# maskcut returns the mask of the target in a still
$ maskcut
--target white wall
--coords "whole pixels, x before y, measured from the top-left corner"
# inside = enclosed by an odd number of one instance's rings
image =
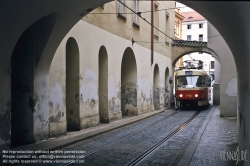
[[[187,35],[191,35],[191,41],[199,41],[199,35],[202,34],[203,34],[203,41],[207,41],[207,22],[205,19],[204,21],[200,21],[184,22],[182,24],[182,36],[183,40],[187,40]],[[191,24],[191,29],[187,29],[187,25],[188,25]],[[203,28],[199,28],[199,24],[203,24]]]
[[[131,41],[125,39],[117,36],[90,24],[84,21],[79,21],[64,38],[56,52],[50,69],[50,96],[56,95],[55,87],[61,87],[63,95],[65,96],[65,77],[63,73],[58,75],[54,73],[56,71],[65,72],[64,62],[60,59],[65,59],[65,50],[66,42],[69,37],[74,37],[76,40],[79,47],[80,57],[80,90],[79,94],[80,106],[80,116],[82,129],[83,128],[99,123],[98,92],[98,60],[99,50],[102,45],[106,48],[108,57],[108,89],[109,115],[110,121],[121,119],[121,105],[120,101],[121,79],[121,70],[122,58],[125,50],[129,47],[133,50],[135,56],[137,68],[137,99],[138,115],[147,112],[154,111],[153,102],[153,68],[156,62],[159,66],[160,82],[160,105],[164,106],[165,84],[165,71],[168,66],[170,74],[172,73],[171,66],[172,60],[164,55],[154,52],[154,64],[151,66],[151,50],[141,46],[135,43],[132,45]],[[62,103],[63,110],[65,111],[65,103]],[[61,121],[65,121],[65,117],[62,117]],[[58,124],[58,130],[62,131]]]
[[[203,20],[205,21],[199,21],[183,22],[182,25],[182,34],[183,40],[187,40],[187,35],[191,35],[191,41],[199,41],[199,35],[203,34],[203,41],[206,42],[207,42],[208,38],[207,27],[207,20]],[[189,57],[188,55],[183,56],[183,61],[187,60],[191,60],[193,59],[198,60],[202,60],[204,63],[203,68],[209,75],[209,70],[211,75],[214,71],[214,69],[211,69],[211,65],[210,62],[213,61],[214,61],[214,59],[211,55],[204,53],[200,54],[197,52],[194,53],[191,53]],[[199,28],[199,24],[203,24],[203,28]],[[191,29],[187,29],[187,25],[191,25]]]
[[[214,50],[219,57],[220,63],[220,67],[217,68],[221,70],[217,72],[216,73],[215,78],[221,78],[216,80],[217,82],[220,86],[221,87],[217,88],[220,92],[220,116],[237,116],[237,98],[238,94],[237,85],[237,72],[234,58],[232,53],[230,49],[225,41],[220,34],[214,27],[213,25],[209,23],[208,26],[208,32],[209,36],[217,36],[215,37],[209,38],[208,43],[208,47]]]

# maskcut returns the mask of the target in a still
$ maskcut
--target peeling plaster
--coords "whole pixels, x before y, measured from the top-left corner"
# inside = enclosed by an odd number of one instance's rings
[[[119,93],[119,89],[120,88],[116,87],[115,83],[114,76],[111,76],[109,81],[108,88],[108,99],[111,100],[114,98],[116,98],[118,93]]]
[[[118,98],[113,97],[110,101],[109,99],[109,108],[110,112],[117,112],[121,111],[120,99],[117,97]],[[121,94],[116,94],[119,95]]]
[[[0,102],[0,105],[2,110],[0,112],[0,119],[1,123],[0,128],[0,145],[2,144],[9,143],[10,138],[11,124],[10,125],[11,121],[11,112],[10,114],[11,105],[10,101],[5,103],[1,102],[3,103]]]
[[[94,80],[92,81],[97,81],[98,77],[97,73],[96,75],[94,71],[90,69],[86,69],[85,76],[84,78]]]
[[[48,91],[49,87],[47,83],[49,82],[49,75],[45,74],[47,75],[40,74],[42,75],[36,75],[35,79],[34,88],[34,93],[33,97],[35,106],[34,107],[34,137],[35,141],[38,141],[43,139],[47,139],[49,135],[49,103],[49,93]]]
[[[226,90],[226,94],[229,96],[237,96],[237,78],[234,78],[232,79],[228,82]]]
[[[128,112],[134,112],[138,109],[136,108],[137,106],[137,86],[136,84],[132,82],[129,82],[127,83],[121,87],[121,110],[123,115],[127,115],[131,114]],[[136,113],[131,113],[134,114]]]
[[[82,102],[87,103],[85,102],[90,102],[94,100],[97,101],[98,99],[98,94],[97,96],[98,91],[97,93],[98,88],[96,84],[97,83],[91,82],[86,83],[82,84],[80,89]]]
[[[56,110],[58,109],[60,113],[60,109],[62,112],[63,102],[63,97],[64,95],[63,90],[61,84],[57,83],[56,84],[51,90],[50,93],[50,99],[49,103],[52,108],[54,116],[57,116],[56,113],[57,115],[57,111]]]
[[[95,84],[96,80],[97,82],[98,76],[94,71],[90,69],[86,69],[84,79],[88,79],[90,81],[86,83],[83,83],[80,88],[81,98],[82,102],[87,103],[85,102],[90,102],[91,105],[91,102],[93,106],[93,102],[95,103],[98,99],[98,87],[96,83]]]
[[[153,99],[155,110],[161,109],[160,108],[160,99],[161,101],[160,97],[160,93],[161,89],[159,88],[155,88],[153,94],[154,92]]]
[[[151,88],[150,83],[148,79],[149,78],[142,78],[144,79],[139,79],[138,84],[140,89],[145,96],[146,98],[150,98],[150,92]]]

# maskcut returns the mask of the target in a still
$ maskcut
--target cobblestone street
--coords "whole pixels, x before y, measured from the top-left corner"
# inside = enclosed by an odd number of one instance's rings
[[[179,110],[173,109],[167,110],[141,120],[110,130],[75,143],[71,140],[78,135],[80,136],[102,129],[106,128],[101,125],[84,132],[82,131],[70,133],[66,136],[59,137],[51,140],[41,142],[37,144],[28,145],[23,147],[19,147],[19,149],[39,149],[42,145],[45,149],[47,144],[49,146],[54,143],[54,148],[49,149],[63,151],[61,152],[78,150],[86,152],[82,158],[78,159],[70,159],[73,161],[82,162],[79,164],[73,163],[68,165],[84,165],[88,166],[109,165],[122,165],[137,165],[148,166],[152,165],[163,166],[184,166],[188,165],[192,166],[229,165],[242,165],[241,159],[234,155],[237,151],[238,146],[237,139],[237,122],[236,118],[228,118],[220,117],[219,111],[219,106],[212,106],[203,110]],[[62,162],[59,164],[42,164],[45,165],[63,165]],[[120,121],[129,121],[129,117]],[[226,154],[232,152],[232,156]],[[58,148],[59,145],[65,148]]]
[[[82,150],[86,151],[86,157],[80,160],[86,165],[130,165],[131,160],[132,161],[156,144],[175,130],[196,113],[199,113],[189,124],[171,137],[161,145],[153,151],[137,164],[145,166],[152,165],[168,165],[172,166],[179,165],[235,165],[236,161],[221,159],[221,152],[226,151],[236,151],[238,146],[237,141],[237,132],[236,119],[232,118],[221,118],[219,115],[219,110],[217,106],[210,106],[208,109],[200,111],[194,110],[170,110],[120,128],[104,133],[94,137],[71,145],[64,148],[58,149],[63,151],[70,150]],[[83,165],[83,164],[71,164],[74,165]],[[240,161],[236,164],[241,165]]]
[[[206,127],[200,141],[194,154],[191,162],[190,165],[197,165],[195,166],[202,165],[206,166],[215,165],[225,166],[232,165],[236,165],[237,161],[231,160],[227,158],[227,156],[223,159],[220,158],[223,151],[227,151],[227,152],[231,151],[236,152],[239,145],[238,146],[237,139],[237,122],[236,118],[226,118],[220,117],[219,109],[216,109],[213,113],[211,117],[209,122]],[[239,161],[237,165],[243,164]]]

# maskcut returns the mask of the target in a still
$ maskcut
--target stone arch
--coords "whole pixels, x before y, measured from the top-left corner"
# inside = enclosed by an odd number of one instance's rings
[[[11,142],[12,146],[27,144],[34,142],[37,140],[41,139],[34,131],[36,117],[34,112],[38,113],[36,102],[37,99],[34,90],[34,77],[36,68],[45,46],[47,42],[54,27],[56,20],[56,14],[51,14],[53,15],[46,16],[35,22],[30,27],[26,29],[20,37],[16,45],[12,54],[11,63],[11,115]],[[44,115],[40,115],[40,118],[48,122],[48,117],[44,117]],[[46,124],[43,130],[48,133],[48,124]]]
[[[179,54],[174,55],[173,58],[172,66],[174,66],[179,59],[185,55],[192,53],[199,52],[210,54],[212,56],[218,61],[220,61],[219,57],[215,52],[210,49],[211,50],[195,50],[182,52]],[[180,47],[179,49],[181,49]]]
[[[123,116],[132,115],[136,115],[138,114],[137,103],[137,66],[135,57],[134,53],[132,49],[128,47],[124,52],[122,60],[121,71],[121,108],[122,114]]]
[[[155,64],[153,74],[154,72],[153,77],[153,98],[154,110],[158,110],[160,107],[160,75],[159,68],[158,64]]]
[[[79,48],[76,40],[72,37],[71,37],[67,40],[66,47],[66,109],[67,129],[69,131],[73,131],[80,130],[80,117],[79,98],[79,91],[80,93],[79,84]]]
[[[60,6],[57,5],[58,1],[52,1],[46,0],[42,2],[33,3],[33,2],[20,6],[21,3],[4,0],[5,9],[0,11],[0,15],[4,15],[6,19],[1,20],[1,25],[3,25],[0,32],[1,40],[1,54],[3,55],[0,62],[1,80],[0,87],[5,87],[3,91],[0,95],[2,100],[1,105],[3,105],[2,114],[9,114],[5,116],[10,116],[10,108],[8,105],[10,98],[10,88],[8,85],[11,79],[8,73],[9,69],[8,67],[11,56],[11,52],[14,50],[16,43],[21,35],[29,26],[40,18],[56,11],[60,16],[60,21],[57,21],[55,28],[48,42],[43,54],[43,61],[39,63],[40,69],[43,73],[37,73],[39,77],[36,82],[35,86],[45,85],[46,88],[49,79],[47,78],[49,62],[53,59],[53,54],[64,36],[73,26],[78,21],[91,10],[107,2],[110,2],[110,0],[103,1],[99,0],[91,2],[87,2],[77,1],[71,4],[72,7],[65,10],[65,6],[68,6],[68,1],[62,1]],[[225,6],[225,2],[220,2],[188,1],[182,1],[182,3],[192,8],[200,13],[204,16],[216,27],[232,50],[238,71],[239,85],[238,83],[239,91],[238,107],[239,111],[239,126],[241,135],[240,140],[243,147],[248,147],[250,141],[243,137],[250,135],[249,129],[245,126],[249,126],[247,109],[250,105],[248,91],[246,91],[245,87],[249,87],[249,60],[248,56],[250,52],[249,43],[249,33],[250,24],[246,24],[243,19],[247,20],[249,4],[245,3],[233,2]],[[46,110],[49,105],[44,104],[39,110]],[[40,135],[46,135],[47,125],[45,125],[44,129]],[[40,98],[47,95],[47,93],[45,89],[43,95],[36,94]],[[0,138],[6,142],[7,138],[1,134]],[[1,123],[1,128],[5,128],[4,132],[8,134],[8,126],[7,130]],[[231,19],[227,19],[230,18],[243,18],[241,19],[234,19],[234,24],[232,24]],[[42,120],[46,123],[48,119],[46,117]],[[7,118],[9,123],[11,118],[7,117]],[[46,99],[44,99],[43,103],[46,103]],[[39,122],[39,126],[44,123]],[[19,13],[23,13],[20,16]],[[234,12],[230,11],[237,10]]]
[[[108,56],[107,51],[105,47],[106,46],[101,46],[99,50],[99,73],[98,77],[99,95],[99,107],[100,121],[101,123],[105,123],[109,122],[108,111]]]

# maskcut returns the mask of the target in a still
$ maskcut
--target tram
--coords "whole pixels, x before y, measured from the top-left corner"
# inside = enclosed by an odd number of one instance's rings
[[[203,62],[199,60],[197,68],[194,66],[190,64],[185,67],[181,68],[177,71],[176,70],[175,79],[175,92],[176,106],[179,107],[188,107],[193,106],[197,107],[204,106],[208,106],[211,99],[211,79],[209,75],[204,71],[202,70],[203,66]]]

